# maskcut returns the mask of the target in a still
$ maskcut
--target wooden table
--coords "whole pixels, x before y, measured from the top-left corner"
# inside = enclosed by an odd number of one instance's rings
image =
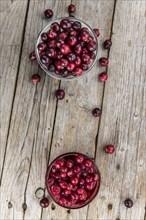
[[[105,56],[109,57],[110,63],[107,69],[109,79],[105,84],[97,80],[98,74],[106,69],[97,64],[87,76],[75,81],[67,82],[54,80],[41,71],[36,62],[30,62],[28,58],[29,53],[33,50],[37,34],[47,22],[42,15],[45,8],[52,8],[54,12],[54,17],[67,16],[67,7],[72,0],[1,0],[1,60],[1,147],[1,220],[19,219],[32,220],[45,219],[56,220],[143,220],[146,216],[146,99],[145,44],[146,40],[145,27],[145,21],[146,13],[144,0],[103,0],[73,0],[77,7],[76,17],[88,23],[91,27],[100,29],[98,58]],[[44,178],[47,166],[57,155],[70,151],[78,151],[95,158],[100,170],[102,179],[100,191],[98,195],[90,205],[78,210],[67,210],[55,205],[45,209],[41,208],[35,196],[35,190],[39,187],[44,187]],[[57,102],[54,93],[59,86],[65,90],[66,94],[65,99]],[[116,145],[116,152],[112,155],[104,154],[103,147],[108,144]],[[30,76],[38,72],[41,76],[41,82],[37,86],[31,83]],[[103,41],[108,38],[112,39],[113,44],[109,52],[101,47]],[[91,112],[94,107],[102,108],[102,117],[94,118]],[[127,209],[124,205],[124,200],[130,197],[134,203],[132,209]]]

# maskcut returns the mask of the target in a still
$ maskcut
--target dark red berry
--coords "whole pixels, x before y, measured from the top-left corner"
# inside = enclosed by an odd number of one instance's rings
[[[71,52],[70,48],[67,44],[63,44],[62,46],[61,44],[60,51],[63,55],[66,55],[70,53]]]
[[[60,37],[56,42],[56,45],[59,49],[60,47],[60,46],[64,44],[64,39],[63,41]]]
[[[86,191],[82,188],[78,188],[77,191],[77,192],[79,195],[84,193]]]
[[[67,183],[65,180],[61,180],[59,183],[60,187],[64,189],[66,189],[68,184]]]
[[[63,89],[58,89],[56,92],[56,96],[58,100],[60,100],[64,99],[65,95],[65,93]]]
[[[72,169],[68,171],[67,174],[68,177],[73,177],[75,173],[74,172]]]
[[[58,32],[60,30],[60,26],[59,23],[55,22],[54,21],[51,25],[51,29],[56,32]]]
[[[68,12],[70,13],[74,13],[76,10],[76,6],[74,4],[70,4],[68,7]]]
[[[97,43],[94,41],[90,41],[92,42],[88,42],[87,45],[87,49],[91,52],[95,51],[97,47]]]
[[[72,27],[74,30],[79,31],[81,28],[81,23],[77,21],[75,21],[74,23],[73,21]]]
[[[77,56],[74,62],[76,63],[74,64],[78,67],[79,65],[80,67],[81,61],[80,57]]]
[[[75,36],[76,38],[77,34],[77,31],[73,30],[72,29],[69,33],[69,36]]]
[[[57,32],[53,31],[55,30],[50,29],[48,32],[48,37],[51,39],[55,39],[57,36]]]
[[[107,154],[110,154],[114,153],[115,149],[116,148],[112,145],[108,145],[104,147],[104,149]]]
[[[111,47],[112,43],[113,42],[109,39],[105,41],[103,45],[105,49],[109,49]]]
[[[72,160],[66,160],[65,164],[68,168],[72,168],[74,164]]]
[[[46,33],[42,33],[41,36],[42,41],[44,42],[48,42],[49,38],[48,39],[48,34]]]
[[[75,159],[78,164],[82,164],[84,160],[84,156],[82,155],[78,155]]]
[[[53,48],[49,48],[47,54],[49,57],[54,58],[56,57],[56,50]]]
[[[69,71],[73,71],[75,68],[76,67],[74,63],[69,63],[67,67],[68,72]]]
[[[99,29],[93,29],[97,37],[100,35]]]
[[[42,198],[40,201],[40,203],[41,207],[45,208],[49,206],[49,202],[48,198]]]
[[[106,72],[102,72],[99,76],[99,80],[102,81],[106,81],[108,78],[108,76]]]
[[[58,186],[55,185],[51,187],[51,190],[53,194],[53,195],[57,196],[56,195],[60,194],[61,188]]]
[[[101,66],[107,66],[109,62],[108,58],[103,57],[99,59],[99,62]]]
[[[48,55],[44,55],[46,54],[42,55],[41,54],[40,59],[43,64],[50,64],[52,62],[50,58],[49,59]]]
[[[74,62],[76,59],[76,55],[73,53],[71,53],[67,55],[67,59],[71,62]]]
[[[93,165],[92,161],[88,159],[86,159],[84,163],[86,167],[92,167]]]
[[[64,31],[60,33],[58,37],[60,39],[65,40],[68,35],[68,32]]]
[[[124,202],[124,203],[127,208],[131,208],[133,205],[133,201],[131,199],[127,198]]]
[[[79,199],[85,201],[87,198],[87,194],[84,190],[84,193],[79,195]]]
[[[49,48],[56,48],[57,44],[56,40],[52,40],[47,43],[47,44]]]
[[[76,75],[81,75],[83,71],[80,67],[77,67],[74,72],[75,72]]]
[[[94,108],[96,109],[93,109],[92,113],[94,117],[99,117],[101,114],[101,110],[98,108]]]
[[[47,182],[50,188],[55,182],[55,179],[52,177],[50,178],[49,178]]]
[[[89,174],[86,178],[86,182],[88,182],[88,183],[93,181],[93,177],[90,175]]]
[[[60,60],[61,59],[63,58],[63,53],[62,55],[60,51],[57,51],[55,57],[55,58]]]
[[[95,59],[95,53],[93,52],[89,52],[90,59]]]
[[[48,70],[51,72],[55,72],[56,68],[55,68],[54,64],[50,64],[48,67]]]
[[[66,38],[66,41],[69,46],[75,46],[77,43],[78,42],[76,37],[74,36],[70,36]]]
[[[68,77],[69,75],[69,74],[68,70],[64,69],[60,72],[60,75],[64,78]]]
[[[44,14],[46,18],[51,18],[53,15],[53,11],[50,9],[46,9],[48,10],[45,10]]]
[[[40,75],[36,74],[32,75],[32,79],[31,77],[32,83],[37,84],[39,83],[41,79]]]
[[[82,48],[81,44],[76,44],[74,47],[74,52],[78,55],[82,52]]]
[[[31,61],[36,60],[36,55],[35,51],[34,51],[30,53],[29,58]]]
[[[67,189],[70,190],[74,189],[73,188],[73,185],[70,183],[67,184]]]
[[[87,48],[85,47],[83,47],[82,50],[82,54],[87,54],[88,52]]]
[[[82,41],[87,42],[89,37],[89,33],[86,31],[82,31],[80,35],[81,42]]]
[[[79,66],[85,71],[85,70],[89,70],[87,69],[89,68],[87,64],[83,63]]]
[[[60,23],[61,28],[64,30],[69,30],[71,27],[71,22],[67,19],[63,19]]]
[[[90,56],[87,54],[83,54],[81,57],[81,58],[84,63],[88,63],[90,60]]]
[[[47,49],[47,47],[45,43],[39,43],[38,46],[37,46],[39,51],[42,52],[46,51]]]
[[[60,60],[62,64],[63,67],[67,67],[69,64],[68,60],[64,58]]]
[[[58,170],[59,169],[64,166],[64,160],[63,159],[59,159],[55,161],[55,166]],[[62,91],[58,91],[59,89],[56,91],[57,92],[55,93],[60,92]],[[64,93],[64,90],[63,91]]]
[[[78,178],[74,177],[73,176],[70,180],[73,185],[77,185],[79,181]]]

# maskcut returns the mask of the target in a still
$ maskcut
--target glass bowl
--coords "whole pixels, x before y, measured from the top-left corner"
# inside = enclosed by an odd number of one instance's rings
[[[48,22],[48,23],[40,32],[37,38],[37,40],[35,46],[35,50],[37,58],[37,60],[41,68],[49,75],[57,79],[62,80],[69,80],[76,79],[84,75],[92,69],[97,59],[98,43],[96,35],[93,30],[89,25],[82,21],[73,17],[65,17],[61,18],[58,18]],[[94,51],[95,57],[95,58],[91,60],[91,64],[89,66],[88,70],[83,70],[83,73],[80,75],[73,76],[71,75],[67,77],[63,77],[54,73],[55,72],[50,72],[45,65],[41,62],[39,53],[37,45],[42,42],[41,38],[41,34],[48,31],[50,28],[52,23],[56,22],[61,23],[59,22],[63,19],[67,19],[73,22],[77,21],[81,23],[82,27],[84,27],[88,28],[90,34],[93,38],[97,45],[97,49]]]
[[[72,209],[77,209],[82,207],[90,203],[98,193],[100,185],[100,179],[101,181],[100,174],[98,168],[93,160],[87,156],[83,154],[75,152],[69,152],[71,153],[66,153],[59,156],[55,159],[53,161],[49,166],[47,170],[45,178],[46,186],[48,192],[51,198],[59,205],[65,208]],[[60,159],[64,161],[64,163],[63,168],[57,169],[56,170],[56,165],[58,161]],[[73,165],[74,164],[72,168],[66,168],[69,169],[65,171],[67,164],[66,160],[73,161]],[[83,162],[79,164],[76,160],[77,156],[81,156],[85,160]],[[75,171],[74,168],[76,167],[79,166],[81,170],[79,172],[72,174],[71,170]],[[74,185],[72,181],[75,175],[77,177],[79,182]],[[69,194],[66,194],[66,189],[68,189],[68,183],[70,186],[70,182],[73,187],[72,189],[69,189]],[[86,163],[88,159],[92,165],[93,169],[90,169],[92,168],[85,166],[90,164]],[[85,194],[80,195],[77,190],[79,189],[79,188],[84,191]],[[61,172],[65,173],[66,171],[66,177],[60,177]],[[53,192],[54,191],[56,186],[61,190],[59,193],[57,191]],[[67,186],[65,185],[62,186],[61,183],[62,180],[66,182]],[[93,178],[91,183],[90,177],[88,180],[89,182],[87,182],[87,175]],[[72,176],[68,177],[69,174],[74,176]],[[59,170],[63,170],[64,169],[65,172]],[[76,195],[78,195],[78,198],[76,198]],[[81,183],[81,178],[82,180],[82,186]],[[69,171],[70,173],[67,172]],[[88,184],[88,189],[87,187]],[[90,185],[90,190],[89,188]]]

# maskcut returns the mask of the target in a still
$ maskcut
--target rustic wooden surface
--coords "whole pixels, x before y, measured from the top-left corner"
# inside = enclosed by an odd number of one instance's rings
[[[97,80],[97,75],[104,69],[96,65],[88,75],[77,81],[69,82],[60,82],[45,75],[36,64],[29,61],[28,54],[33,50],[36,37],[42,27],[47,23],[43,18],[42,14],[45,8],[52,8],[54,12],[54,17],[67,16],[67,7],[72,0],[24,0],[4,1],[0,0],[1,26],[1,125],[1,202],[0,220],[19,219],[32,220],[44,219],[53,220],[96,220],[143,220],[146,216],[146,108],[146,103],[145,44],[146,40],[145,29],[145,20],[146,14],[145,1],[141,0],[108,1],[88,0],[73,0],[77,7],[76,17],[85,21],[93,27],[98,27],[100,31],[98,57],[109,56],[110,63],[107,69],[109,80],[104,84]],[[41,208],[35,196],[35,190],[39,187],[44,187],[44,177],[47,166],[57,155],[69,151],[79,151],[95,157],[101,173],[102,180],[99,194],[90,205],[78,210],[66,210],[55,204],[55,210],[51,205],[46,209]],[[54,93],[59,86],[65,89],[66,96],[64,100],[57,102]],[[109,156],[103,152],[103,146],[110,143],[116,145],[116,153]],[[106,38],[111,38],[113,43],[110,53],[102,49],[101,44]],[[35,87],[30,81],[31,75],[38,72],[42,75],[41,83]],[[92,117],[91,110],[97,106],[102,108],[102,116],[98,119]],[[122,202],[128,197],[132,198],[134,202],[133,208],[127,209]]]

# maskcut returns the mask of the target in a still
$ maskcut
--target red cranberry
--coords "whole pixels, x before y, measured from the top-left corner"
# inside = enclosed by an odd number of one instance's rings
[[[107,66],[109,62],[108,58],[103,57],[99,59],[99,62],[101,66]]]
[[[67,173],[68,169],[66,166],[62,166],[64,167],[61,167],[61,171]]]
[[[74,4],[70,4],[68,7],[68,12],[70,13],[74,13],[76,10],[76,8]]]
[[[89,33],[86,31],[82,31],[80,35],[81,42],[82,41],[87,42],[89,37]]]
[[[69,170],[67,173],[68,178],[69,177],[73,177],[74,175],[74,171],[73,170]]]
[[[83,70],[79,67],[75,69],[75,74],[77,75],[81,75],[83,71]]]
[[[50,187],[54,184],[55,180],[54,178],[49,178],[47,182],[49,186]]]
[[[87,190],[91,191],[96,185],[96,181],[92,181],[94,182],[86,183],[86,186],[85,186]]]
[[[76,191],[78,187],[77,185],[73,185],[72,191]]]
[[[45,10],[44,14],[46,18],[51,18],[53,15],[53,11],[50,9],[46,9],[48,10]]]
[[[85,185],[85,181],[82,177],[79,182],[80,186],[84,186]]]
[[[124,202],[124,203],[127,208],[131,208],[133,205],[133,201],[131,199],[127,198]]]
[[[74,168],[74,172],[77,173],[79,173],[81,170],[79,166],[75,166]]]
[[[58,89],[56,92],[56,96],[58,100],[60,100],[64,99],[65,95],[65,93],[63,89]],[[63,163],[62,167],[64,165]]]
[[[69,63],[68,60],[63,58],[63,59],[60,60],[62,64],[63,67],[67,67]]]
[[[93,165],[92,161],[88,159],[86,159],[84,163],[86,167],[92,167]]]
[[[55,162],[55,166],[58,170],[59,169],[64,166],[64,160],[62,159],[57,159]],[[58,91],[59,90],[56,91],[57,93]],[[59,91],[59,92],[60,92],[61,91]]]
[[[87,171],[83,170],[85,171],[82,171],[82,176],[85,177],[88,175]]]
[[[79,55],[82,51],[82,47],[81,44],[76,44],[74,47],[74,52]]]
[[[108,78],[108,76],[106,72],[102,72],[99,76],[99,80],[102,81],[106,81]]]
[[[82,164],[84,160],[84,156],[82,155],[78,155],[78,157],[77,155],[75,159],[78,164]]]
[[[67,19],[63,19],[60,23],[61,28],[64,30],[69,30],[71,27],[71,22]]]
[[[60,205],[65,206],[67,202],[67,199],[63,197],[62,198],[61,197],[59,201]]]
[[[57,45],[56,40],[52,40],[47,43],[47,44],[49,48],[56,48]]]
[[[45,43],[39,43],[38,46],[37,46],[39,51],[42,52],[46,51],[47,49],[47,47]]]
[[[53,22],[51,25],[51,29],[56,32],[58,32],[60,30],[60,26],[57,22]]]
[[[94,167],[88,167],[88,172],[90,173],[94,173],[95,171]]]
[[[42,33],[41,36],[41,40],[44,42],[48,42],[49,38],[48,39],[48,34],[46,33]]]
[[[67,184],[67,189],[70,190],[74,189],[73,188],[73,185],[70,183]]]
[[[61,193],[60,192],[61,190],[59,186],[55,186],[55,185],[51,187],[51,193],[52,191],[53,195],[57,195]]]
[[[60,51],[57,51],[55,57],[55,58],[60,60],[61,59],[63,58],[63,53],[62,55]],[[53,56],[53,58],[54,58],[54,57]]]
[[[36,55],[35,51],[34,51],[30,53],[29,58],[31,61],[36,60]]]
[[[69,76],[69,74],[68,70],[64,69],[60,72],[60,75],[65,78]]]
[[[81,170],[85,170],[86,168],[87,167],[83,164],[80,165],[81,169]]]
[[[91,194],[90,191],[87,191],[87,197],[89,198]]]
[[[57,36],[57,32],[53,31],[55,30],[50,29],[48,32],[48,37],[51,39],[55,39]]]
[[[43,64],[50,64],[51,63],[51,59],[47,56],[49,55],[42,55],[41,54],[40,59]]]
[[[57,171],[57,173],[54,173],[54,177],[57,179],[60,179],[60,175]]]
[[[56,68],[59,70],[63,70],[64,68],[64,66],[63,66],[61,61],[60,60],[56,60],[55,63]]]
[[[84,190],[84,193],[79,195],[79,199],[85,201],[87,198],[87,194]]]
[[[56,50],[53,48],[49,48],[47,53],[49,57],[55,58],[56,54]]]
[[[64,39],[63,41],[60,37],[56,42],[56,45],[59,49],[60,47],[60,46],[64,44]]]
[[[91,52],[89,53],[90,59],[95,59],[95,53],[94,52]]]
[[[49,202],[48,198],[42,198],[40,201],[40,203],[41,207],[45,208],[49,206]]]
[[[94,180],[95,181],[99,180],[99,176],[96,172],[93,176]]]
[[[75,46],[77,43],[77,38],[74,36],[70,36],[66,38],[66,41],[69,46]]]
[[[96,109],[93,109],[92,113],[94,117],[99,117],[101,114],[101,110],[98,108],[94,108]]]
[[[97,46],[97,43],[94,41],[90,41],[92,42],[88,42],[87,45],[87,49],[92,52],[96,50]]]
[[[72,168],[73,166],[73,161],[71,160],[66,160],[65,164],[68,168]]]
[[[82,194],[86,191],[82,188],[78,188],[77,191],[78,194]]]
[[[55,166],[52,166],[51,170],[54,174],[57,170]]]
[[[99,29],[93,29],[97,37],[100,35]]]
[[[66,189],[67,187],[67,182],[63,180],[61,180],[59,184],[61,188]]]
[[[73,185],[77,185],[79,181],[78,178],[74,177],[71,178],[71,182]]]
[[[83,47],[82,50],[82,54],[87,54],[88,52],[87,48],[85,47]]]
[[[77,21],[75,21],[74,23],[73,21],[72,27],[74,30],[79,31],[81,28],[81,23]]]
[[[71,190],[65,189],[65,193],[64,191],[65,195],[70,195],[71,194]]]
[[[107,145],[107,147],[106,145],[104,149],[107,154],[111,154],[115,151],[115,147],[112,145]]]
[[[92,42],[90,41],[94,41],[94,40],[93,36],[89,35],[88,40],[88,41]]]
[[[76,202],[79,198],[77,194],[74,192],[72,192],[71,195],[71,199]]]
[[[82,61],[85,63],[86,63],[90,60],[90,56],[87,54],[83,54],[81,57]]]
[[[93,181],[93,177],[90,175],[89,174],[86,178],[86,182],[90,183],[91,182]]]
[[[84,70],[88,70],[88,65],[84,63],[83,63],[79,66]]]
[[[59,37],[59,39],[65,40],[67,38],[68,34],[68,32],[64,31],[65,32],[61,32],[58,37]]]
[[[32,83],[37,84],[39,83],[41,79],[40,75],[36,74],[32,75],[32,79],[31,77]]]
[[[81,61],[80,57],[77,56],[74,62],[76,63],[74,64],[78,67],[79,65],[80,67]]]
[[[69,71],[73,71],[75,68],[76,67],[74,63],[69,63],[67,67],[68,72]]]
[[[80,33],[85,31],[89,33],[89,32],[88,28],[84,27],[82,29],[81,27]]]
[[[67,59],[71,62],[74,62],[76,58],[76,55],[73,53],[71,53],[67,55]]]
[[[109,49],[112,45],[112,41],[109,39],[110,40],[106,40],[103,45],[105,49]]]
[[[56,68],[55,68],[54,64],[50,64],[48,67],[48,70],[51,72],[55,72]]]
[[[77,35],[77,31],[73,30],[72,29],[69,33],[69,36],[73,36],[76,37]]]
[[[67,44],[63,44],[62,46],[61,44],[60,51],[63,55],[66,55],[70,53],[71,52],[70,48]]]
[[[61,178],[66,178],[67,174],[65,172],[61,172],[60,175]]]

